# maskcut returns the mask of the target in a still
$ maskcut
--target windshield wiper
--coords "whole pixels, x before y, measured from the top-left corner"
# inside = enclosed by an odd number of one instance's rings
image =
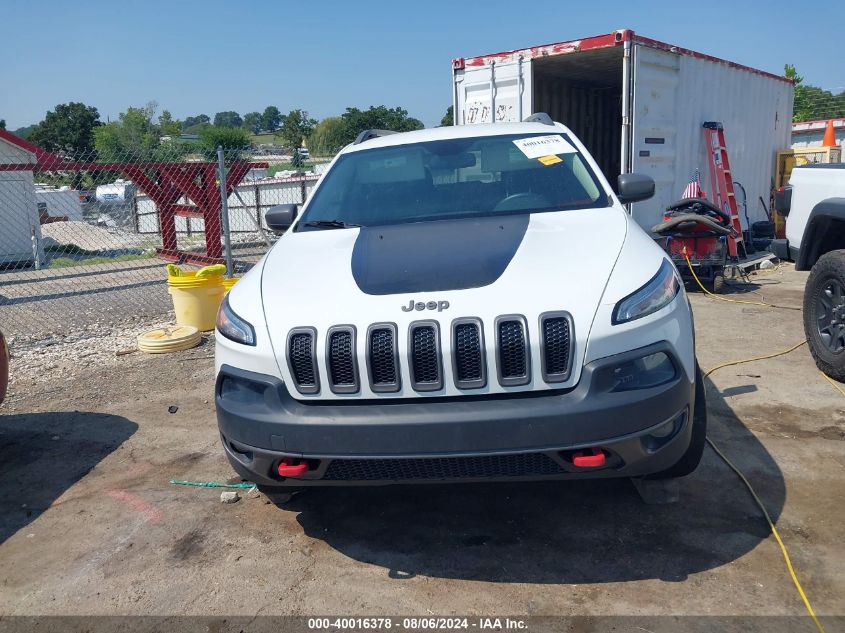
[[[361,225],[353,223],[349,223],[339,220],[316,220],[312,221],[303,222],[303,226],[309,227],[330,228],[351,228],[360,227]]]

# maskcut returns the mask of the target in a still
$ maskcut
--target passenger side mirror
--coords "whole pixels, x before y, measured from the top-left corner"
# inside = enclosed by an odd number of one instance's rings
[[[269,229],[275,232],[282,232],[288,229],[292,224],[297,216],[298,205],[294,204],[282,204],[273,207],[265,212],[265,220]]]
[[[626,204],[650,199],[654,195],[655,187],[654,181],[651,177],[640,174],[632,173],[618,175],[618,188],[617,197],[622,204]]]

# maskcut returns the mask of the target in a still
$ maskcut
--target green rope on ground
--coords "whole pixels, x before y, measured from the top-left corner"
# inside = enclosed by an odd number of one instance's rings
[[[170,480],[169,484],[178,485],[211,488],[235,488],[240,489],[247,488],[251,489],[256,487],[256,484],[248,482],[235,484],[228,484],[216,482],[203,482],[174,480]]]

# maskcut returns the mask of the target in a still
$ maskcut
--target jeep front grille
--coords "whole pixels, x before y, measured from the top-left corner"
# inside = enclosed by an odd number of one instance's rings
[[[400,388],[397,340],[397,329],[395,324],[389,323],[371,325],[368,331],[366,356],[371,388],[374,392],[396,392]]]
[[[319,392],[319,383],[315,352],[316,330],[312,328],[296,328],[289,333],[287,347],[289,368],[294,380],[297,390],[304,394],[314,394]]]
[[[503,386],[513,386],[527,384],[530,380],[530,357],[526,323],[524,317],[516,315],[498,317],[496,321],[497,353],[499,380]]]
[[[426,321],[412,323],[409,329],[409,364],[411,371],[411,386],[418,391],[433,391],[441,389],[443,385],[441,355],[438,323]]]
[[[329,332],[326,358],[331,390],[335,393],[355,393],[359,389],[355,337],[355,329],[351,326],[335,326]]]
[[[453,322],[452,348],[453,370],[455,383],[458,388],[465,389],[480,388],[486,384],[486,368],[482,326],[479,319],[458,319]]]
[[[396,393],[401,391],[403,380],[416,392],[441,391],[445,385],[444,366],[451,369],[453,385],[460,390],[480,389],[488,384],[488,367],[496,367],[495,378],[502,387],[522,386],[532,382],[532,358],[530,342],[533,335],[539,343],[539,362],[542,380],[549,384],[566,382],[571,376],[575,344],[573,319],[567,312],[548,312],[539,316],[534,333],[523,315],[503,315],[494,320],[492,343],[486,342],[482,320],[472,317],[454,319],[444,333],[436,320],[413,321],[401,335],[407,343],[402,352],[407,354],[408,375],[404,377],[399,360],[400,334],[395,323],[374,323],[367,328],[365,341],[359,346],[355,327],[349,324],[330,327],[324,337],[313,328],[302,327],[291,330],[287,339],[287,363],[295,389],[302,394],[319,394],[321,387],[316,352],[318,346],[325,365],[327,386],[334,394],[352,394],[360,392],[362,380],[368,382],[371,391],[377,393]],[[448,338],[450,351],[445,359],[441,336]],[[362,357],[359,370],[359,352]]]
[[[562,382],[568,379],[570,371],[572,329],[571,324],[571,318],[568,313],[557,312],[544,314],[540,316],[541,338],[541,353],[543,377],[546,382]]]

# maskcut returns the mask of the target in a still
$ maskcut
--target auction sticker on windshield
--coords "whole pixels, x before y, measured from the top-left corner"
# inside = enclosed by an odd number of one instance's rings
[[[520,151],[528,158],[532,159],[550,155],[577,153],[577,150],[560,135],[545,135],[514,140],[513,142]]]

